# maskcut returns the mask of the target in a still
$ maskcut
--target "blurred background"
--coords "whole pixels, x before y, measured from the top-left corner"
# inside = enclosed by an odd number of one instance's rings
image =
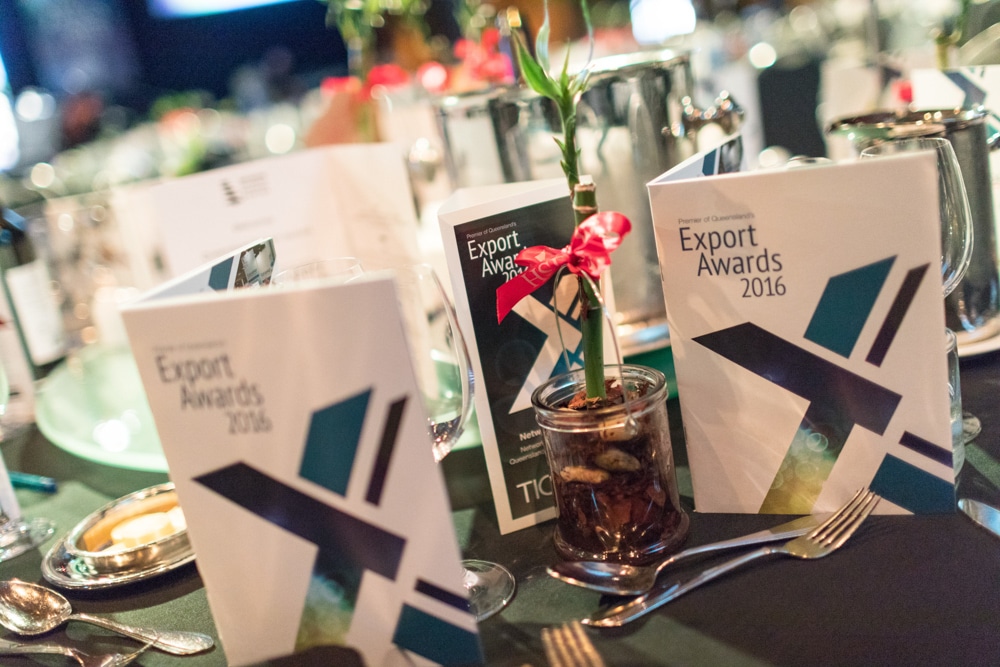
[[[513,27],[532,37],[544,18],[541,0],[492,5],[480,0],[395,0],[363,4],[351,0],[171,0],[0,0],[0,174],[17,178],[68,150],[120,136],[151,123],[159,124],[156,156],[133,154],[112,173],[88,174],[79,182],[58,184],[65,194],[108,184],[88,180],[92,175],[111,183],[184,173],[306,145],[308,130],[350,73],[364,80],[374,67],[388,62],[404,71],[384,73],[389,84],[414,76],[430,94],[502,84],[510,69],[491,57],[509,51],[503,43],[511,10],[517,12]],[[1000,19],[999,2],[976,0],[644,0],[598,0],[592,4],[598,52],[604,54],[665,46],[691,51],[696,82],[709,103],[718,90],[730,90],[747,111],[754,159],[768,146],[793,154],[823,155],[822,121],[865,107],[905,103],[907,70],[935,65],[948,37],[953,65],[959,63],[961,47]],[[553,45],[567,44],[587,37],[575,0],[552,0]],[[267,129],[280,122],[289,130],[266,141]],[[201,111],[200,119],[175,114],[178,109]],[[316,141],[354,140],[336,136]]]

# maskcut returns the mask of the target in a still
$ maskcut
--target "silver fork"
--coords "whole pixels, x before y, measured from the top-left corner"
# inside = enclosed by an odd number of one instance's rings
[[[131,653],[125,654],[116,653],[97,655],[88,654],[78,649],[51,643],[29,644],[21,644],[0,640],[0,655],[54,654],[67,656],[74,660],[82,667],[122,667],[132,662],[150,647],[153,642],[148,643],[142,647]]]
[[[872,511],[881,498],[873,492],[863,488],[857,492],[851,500],[811,532],[778,546],[770,545],[757,549],[708,569],[686,582],[655,590],[620,605],[596,612],[589,618],[581,620],[583,624],[598,627],[618,627],[645,614],[718,577],[764,556],[785,555],[808,560],[825,557],[843,545],[855,532]]]
[[[547,627],[542,629],[541,636],[547,659],[551,667],[605,667],[605,663],[587,635],[579,621],[575,621],[556,627]]]

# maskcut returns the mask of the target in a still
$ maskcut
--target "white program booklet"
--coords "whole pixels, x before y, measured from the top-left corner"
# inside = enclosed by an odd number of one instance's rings
[[[418,222],[408,174],[399,147],[393,144],[360,144],[316,148],[229,166],[152,185],[145,199],[146,213],[153,215],[171,275],[179,275],[258,237],[271,236],[282,251],[277,271],[336,256],[356,256],[368,270],[419,262],[417,236]]]
[[[960,67],[946,69],[915,69],[910,73],[914,107],[920,110],[950,109],[975,109],[983,106],[991,115],[991,125],[994,130],[1000,125],[1000,73],[1000,65]]]
[[[513,260],[522,249],[539,245],[561,249],[569,243],[576,224],[565,180],[557,179],[461,189],[439,209],[444,250],[448,264],[459,322],[466,338],[476,378],[475,405],[501,533],[511,532],[557,516],[542,439],[531,402],[532,391],[553,376],[582,366],[582,336],[579,329],[577,278],[567,272],[560,280],[557,290],[550,281],[522,300],[498,323],[496,289],[523,270]],[[609,364],[615,357],[610,335],[605,335],[605,358]],[[609,292],[607,281],[602,279],[606,296]]]
[[[273,259],[269,244],[257,244],[217,259],[123,309],[125,325],[185,517],[212,613],[230,665],[257,663],[319,645],[342,645],[359,651],[367,665],[466,665],[482,661],[476,624],[468,609],[458,548],[442,474],[435,461],[399,311],[394,281],[386,274],[368,274],[349,283],[322,282],[226,291],[204,288],[224,272],[230,284],[244,279],[251,263],[260,269]]]
[[[945,347],[936,171],[933,155],[915,155],[826,166],[733,174],[677,181],[660,178],[649,187],[696,507],[701,512],[796,513],[832,511],[866,484],[884,497],[879,512],[952,512],[955,506],[953,457]]]

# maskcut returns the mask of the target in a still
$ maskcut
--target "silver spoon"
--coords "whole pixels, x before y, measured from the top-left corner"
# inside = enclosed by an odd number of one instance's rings
[[[710,552],[788,539],[803,535],[823,521],[828,515],[817,516],[808,515],[775,527],[737,538],[694,547],[677,553],[657,563],[646,565],[633,565],[603,561],[564,561],[546,569],[551,576],[567,583],[612,595],[640,595],[651,589],[661,571],[666,567],[693,556]]]
[[[129,654],[122,654],[116,653],[97,655],[88,654],[80,650],[56,644],[19,644],[0,640],[0,655],[19,655],[52,654],[62,655],[72,658],[82,667],[122,667],[132,662],[148,648],[150,643]]]
[[[74,614],[68,600],[55,591],[40,585],[15,579],[0,581],[0,625],[21,635],[36,635],[50,631],[69,620],[87,622],[152,645],[156,648],[172,654],[187,655],[207,650],[214,645],[212,638],[200,633],[177,631],[159,631],[125,625],[103,617],[80,613]]]

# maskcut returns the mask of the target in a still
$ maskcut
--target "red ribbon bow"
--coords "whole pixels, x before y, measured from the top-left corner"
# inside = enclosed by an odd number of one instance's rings
[[[611,265],[610,253],[619,247],[623,238],[631,230],[631,222],[623,215],[616,212],[602,212],[591,216],[577,226],[569,244],[560,250],[544,246],[535,246],[524,249],[515,257],[515,263],[528,268],[496,289],[498,323],[502,321],[518,302],[547,282],[561,266],[565,266],[576,275],[586,274],[596,282],[604,270]]]

